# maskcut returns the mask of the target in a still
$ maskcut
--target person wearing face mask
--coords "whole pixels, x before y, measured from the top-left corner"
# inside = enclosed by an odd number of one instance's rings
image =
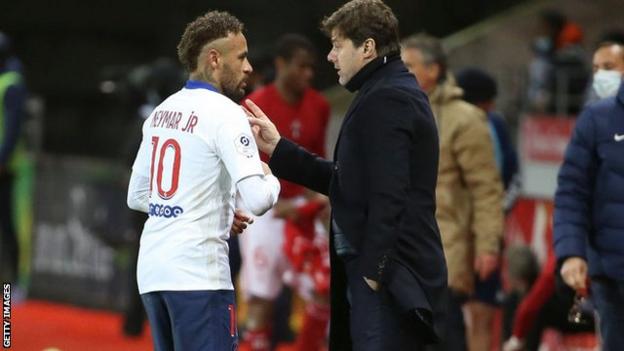
[[[549,8],[538,15],[538,31],[539,35],[532,44],[533,58],[529,65],[529,84],[527,93],[530,107],[533,111],[540,112],[574,115],[580,111],[584,102],[583,93],[589,81],[590,73],[588,69],[587,54],[582,46],[583,34],[581,27],[569,19],[563,13]]]
[[[598,46],[593,58],[594,74],[593,88],[601,99],[585,107],[578,119],[560,170],[555,198],[554,229],[554,248],[564,282],[578,292],[584,293],[589,289],[600,319],[600,330],[604,350],[619,350],[624,342],[624,288],[624,191],[624,87],[621,80],[624,73],[624,45],[612,42],[605,42]]]
[[[594,75],[593,77],[592,88],[598,98],[603,99],[608,97],[615,96],[621,84],[624,73],[624,52],[622,51],[623,45],[615,42],[604,42],[599,46],[594,55],[593,64]]]

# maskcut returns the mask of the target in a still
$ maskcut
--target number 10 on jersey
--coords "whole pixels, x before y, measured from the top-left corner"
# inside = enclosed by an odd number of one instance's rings
[[[178,189],[181,157],[181,147],[177,140],[172,138],[165,141],[160,146],[159,141],[160,137],[154,136],[152,138],[152,153],[150,169],[150,194],[152,194],[154,178],[154,170],[156,167],[156,186],[159,197],[165,200],[171,199],[176,193]],[[167,163],[167,174],[170,174],[170,184],[168,189],[164,189],[163,182],[163,177],[165,162],[165,157],[170,161],[165,163]]]

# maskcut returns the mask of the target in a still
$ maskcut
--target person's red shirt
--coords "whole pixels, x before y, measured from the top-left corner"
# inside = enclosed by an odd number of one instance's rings
[[[329,104],[321,94],[312,88],[308,88],[299,102],[293,105],[286,102],[280,95],[274,84],[270,84],[251,93],[248,98],[261,108],[276,126],[282,136],[300,145],[309,151],[323,157],[325,156],[325,148],[326,132],[330,110]],[[281,198],[288,198],[303,194],[304,188],[288,181],[281,180]],[[266,162],[268,157],[262,154],[262,159]]]
[[[541,270],[540,274],[535,281],[528,292],[519,305],[515,314],[512,335],[520,339],[524,339],[532,328],[542,308],[546,303],[555,293],[555,285],[557,260],[554,252],[553,237],[552,217],[551,215],[546,229],[545,238],[547,250],[547,258]]]

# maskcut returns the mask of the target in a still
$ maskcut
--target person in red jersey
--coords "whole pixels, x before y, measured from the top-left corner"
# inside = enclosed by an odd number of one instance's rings
[[[310,191],[301,186],[282,180],[280,199],[273,210],[258,218],[246,229],[247,233],[241,237],[242,271],[242,289],[249,306],[247,315],[245,339],[249,342],[253,351],[270,350],[270,345],[273,303],[279,294],[285,282],[292,286],[307,302],[303,326],[297,340],[297,351],[318,350],[323,346],[329,317],[328,298],[329,270],[327,238],[315,223],[327,204],[326,198]],[[286,34],[277,41],[274,60],[276,75],[274,82],[253,92],[248,98],[272,116],[275,124],[281,133],[320,156],[325,156],[325,136],[330,111],[329,104],[322,95],[311,87],[316,57],[316,50],[309,40],[297,34]]]

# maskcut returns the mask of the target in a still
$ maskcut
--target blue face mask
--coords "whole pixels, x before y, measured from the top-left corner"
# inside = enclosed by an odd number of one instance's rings
[[[606,70],[600,69],[594,74],[593,79],[592,87],[596,93],[599,98],[602,99],[616,95],[622,81],[622,75],[619,71],[611,70]]]

